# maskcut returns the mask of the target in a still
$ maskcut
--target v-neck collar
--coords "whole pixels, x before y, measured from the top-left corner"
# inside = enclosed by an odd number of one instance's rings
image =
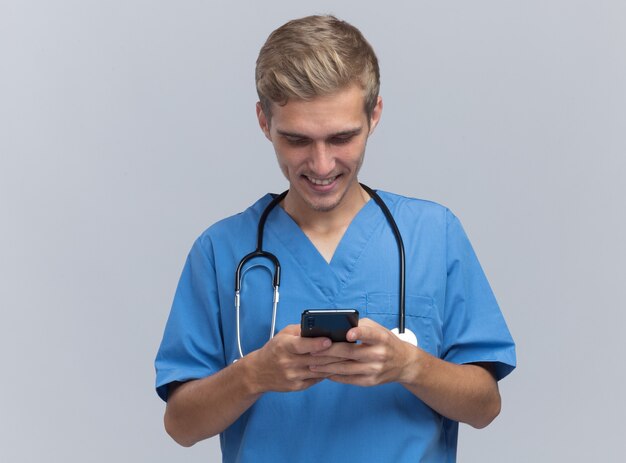
[[[384,220],[384,216],[380,211],[374,201],[370,199],[359,211],[352,220],[336,248],[330,263],[327,262],[314,245],[294,220],[286,213],[282,207],[276,207],[276,211],[268,221],[267,228],[287,249],[305,274],[331,302],[347,283],[369,241],[380,220]]]

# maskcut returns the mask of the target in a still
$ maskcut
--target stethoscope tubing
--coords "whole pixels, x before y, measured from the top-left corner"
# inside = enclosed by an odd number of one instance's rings
[[[257,232],[257,245],[255,250],[242,258],[237,267],[235,274],[235,298],[237,343],[240,357],[244,357],[241,341],[240,318],[241,273],[245,264],[251,260],[260,257],[268,259],[274,264],[274,270],[272,286],[274,291],[270,333],[269,340],[274,337],[281,273],[280,262],[274,254],[263,250],[263,243],[264,227],[269,214],[286,196],[289,190],[287,190],[277,196],[266,206],[259,220]],[[387,206],[376,192],[361,182],[361,187],[365,190],[381,209],[394,235],[398,247],[399,265],[399,323],[398,332],[402,334],[405,332],[405,271],[406,267],[404,246],[401,234],[393,217]]]
[[[235,299],[236,319],[237,341],[239,354],[241,358],[244,356],[241,343],[240,314],[241,276],[242,269],[247,262],[258,257],[262,257],[271,260],[274,266],[273,283],[273,298],[272,315],[269,340],[274,337],[277,310],[277,306],[279,301],[279,292],[281,272],[280,262],[275,255],[262,249],[265,223],[269,214],[278,203],[284,199],[289,190],[286,190],[271,201],[263,212],[259,220],[257,234],[257,246],[255,250],[247,255],[242,259],[237,267],[235,275]]]
[[[405,333],[405,280],[406,282],[405,271],[406,267],[405,260],[405,250],[401,234],[391,213],[387,206],[377,193],[369,187],[362,183],[360,183],[361,186],[379,206],[386,218],[388,223],[392,230],[398,247],[399,265],[399,324],[398,329],[399,333]]]

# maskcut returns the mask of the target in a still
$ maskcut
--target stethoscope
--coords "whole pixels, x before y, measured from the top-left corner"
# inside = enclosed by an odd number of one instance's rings
[[[276,317],[279,298],[280,274],[281,270],[280,263],[277,257],[271,253],[263,250],[263,239],[265,223],[270,212],[284,199],[288,192],[288,190],[275,197],[266,207],[262,213],[258,225],[256,250],[243,257],[237,267],[235,275],[235,300],[237,341],[240,358],[244,356],[241,344],[240,314],[241,273],[245,264],[255,258],[261,257],[269,260],[274,264],[273,284],[273,296],[272,315],[269,340],[273,338],[275,330]],[[361,187],[365,190],[381,209],[394,235],[397,244],[399,257],[399,304],[398,327],[391,330],[398,338],[417,346],[417,339],[414,333],[405,327],[405,256],[403,240],[394,218],[386,205],[377,193],[367,186],[361,183]]]

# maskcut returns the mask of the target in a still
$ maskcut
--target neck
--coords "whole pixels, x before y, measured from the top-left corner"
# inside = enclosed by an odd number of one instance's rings
[[[283,203],[284,209],[305,232],[310,231],[318,233],[330,233],[345,230],[352,220],[369,199],[368,193],[355,181],[338,205],[329,211],[317,211],[304,204],[299,204],[296,198],[288,194]]]

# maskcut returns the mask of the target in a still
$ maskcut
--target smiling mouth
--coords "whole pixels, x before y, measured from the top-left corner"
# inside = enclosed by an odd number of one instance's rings
[[[335,181],[338,177],[339,176],[336,176],[324,179],[319,179],[308,176],[305,176],[309,181],[315,185],[321,186],[325,186],[329,185]]]

